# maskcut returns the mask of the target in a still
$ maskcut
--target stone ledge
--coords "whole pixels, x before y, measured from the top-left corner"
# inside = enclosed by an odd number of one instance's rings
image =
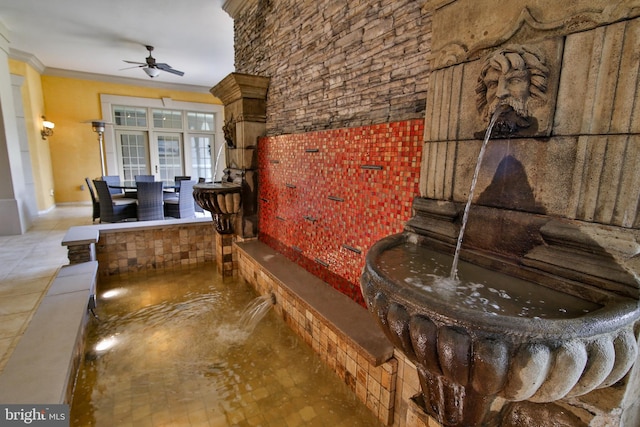
[[[61,243],[62,245],[67,247],[77,245],[88,245],[92,243],[97,243],[99,236],[99,230],[97,226],[73,226],[68,229]]]
[[[98,242],[100,233],[108,233],[112,232],[157,229],[173,225],[187,225],[203,223],[211,223],[211,218],[207,217],[190,219],[170,219],[151,221],[129,221],[117,223],[104,223],[91,225],[75,226],[69,228],[64,237],[61,244],[64,246],[83,245],[87,245]]]
[[[150,221],[128,221],[116,223],[104,223],[92,226],[84,226],[87,227],[96,227],[100,233],[107,233],[123,231],[130,231],[156,229],[160,229],[168,226],[179,225],[190,225],[202,223],[212,223],[211,217],[198,217],[200,218],[186,219],[169,219]]]
[[[258,240],[252,240],[243,242],[236,242],[237,249],[252,258],[277,281],[307,304],[319,317],[324,319],[326,324],[331,326],[335,332],[342,335],[360,349],[360,353],[374,366],[379,366],[393,357],[393,346],[377,325],[373,317],[368,311],[345,295],[336,290],[323,281]]]
[[[67,247],[68,257],[70,264],[78,264],[96,260],[95,246],[99,239],[99,229],[94,226],[76,226],[70,228],[65,235],[61,243],[62,245]]]
[[[85,328],[88,318],[88,305],[95,291],[98,263],[92,262],[63,266],[58,273],[7,363],[0,377],[0,401],[4,404],[70,404],[75,378],[84,344]]]

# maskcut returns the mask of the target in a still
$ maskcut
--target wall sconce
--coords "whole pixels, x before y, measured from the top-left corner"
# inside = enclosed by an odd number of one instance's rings
[[[43,119],[42,126],[41,135],[43,140],[46,140],[49,136],[53,135],[53,130],[55,126],[54,122],[48,121],[47,121],[45,116],[42,116],[42,121]]]

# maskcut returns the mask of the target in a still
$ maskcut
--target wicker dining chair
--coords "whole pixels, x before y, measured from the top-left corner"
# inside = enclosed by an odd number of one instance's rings
[[[191,176],[176,176],[175,175],[174,180],[176,187],[176,192],[179,192],[180,190],[180,186],[182,181],[191,180]]]
[[[112,198],[107,182],[103,180],[95,180],[93,181],[100,203],[100,222],[117,222],[129,219],[136,219],[136,199],[120,197],[121,198]]]
[[[139,181],[136,183],[137,191],[137,217],[139,221],[158,220],[164,220],[163,188],[163,181],[149,182]]]
[[[153,182],[156,180],[155,179],[154,175],[135,175],[134,178],[136,183],[139,182]]]
[[[95,222],[95,220],[100,218],[100,205],[99,200],[94,190],[93,185],[91,181],[88,177],[85,177],[85,181],[91,197],[92,201],[92,205],[93,209],[92,214],[92,222]]]
[[[181,190],[177,198],[165,199],[164,209],[165,217],[180,218],[195,218],[195,210],[193,194],[193,187],[196,182],[192,180],[181,181]]]
[[[202,213],[204,213],[204,209],[194,200],[194,206],[195,212]],[[198,184],[207,182],[205,177],[199,177],[197,182]]]
[[[108,186],[117,186],[121,185],[120,176],[116,175],[111,175],[109,176],[102,176],[101,179],[106,182]],[[113,198],[124,197],[125,195],[123,189],[117,188],[109,187],[109,191]]]

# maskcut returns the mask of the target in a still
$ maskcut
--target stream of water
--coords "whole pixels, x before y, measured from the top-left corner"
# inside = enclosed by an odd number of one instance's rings
[[[221,154],[225,146],[222,144],[219,149],[217,154],[216,157],[214,165],[213,172],[212,182],[215,182],[217,179],[218,166]]]
[[[246,333],[251,334],[260,322],[266,315],[273,304],[271,295],[267,294],[255,298],[254,300],[249,303],[240,317],[239,324],[240,326]]]
[[[504,108],[498,107],[492,116],[492,117],[485,133],[484,139],[478,157],[469,193],[468,199],[465,206],[462,222],[458,238],[450,273],[450,280],[458,280],[458,268],[459,256],[470,209],[470,206],[472,202],[483,157],[494,126],[500,115],[504,112]]]

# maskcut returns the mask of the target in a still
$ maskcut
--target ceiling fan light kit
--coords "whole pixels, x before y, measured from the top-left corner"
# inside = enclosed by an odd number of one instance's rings
[[[152,78],[153,78],[159,75],[161,71],[156,68],[144,67],[143,69],[148,76]]]
[[[149,77],[153,78],[159,75],[161,70],[167,72],[180,76],[184,76],[184,72],[174,69],[169,65],[165,63],[157,63],[155,58],[151,54],[155,47],[147,45],[146,48],[149,52],[149,56],[146,58],[144,63],[140,62],[124,60],[124,62],[132,64],[136,64],[138,67],[142,68]]]

